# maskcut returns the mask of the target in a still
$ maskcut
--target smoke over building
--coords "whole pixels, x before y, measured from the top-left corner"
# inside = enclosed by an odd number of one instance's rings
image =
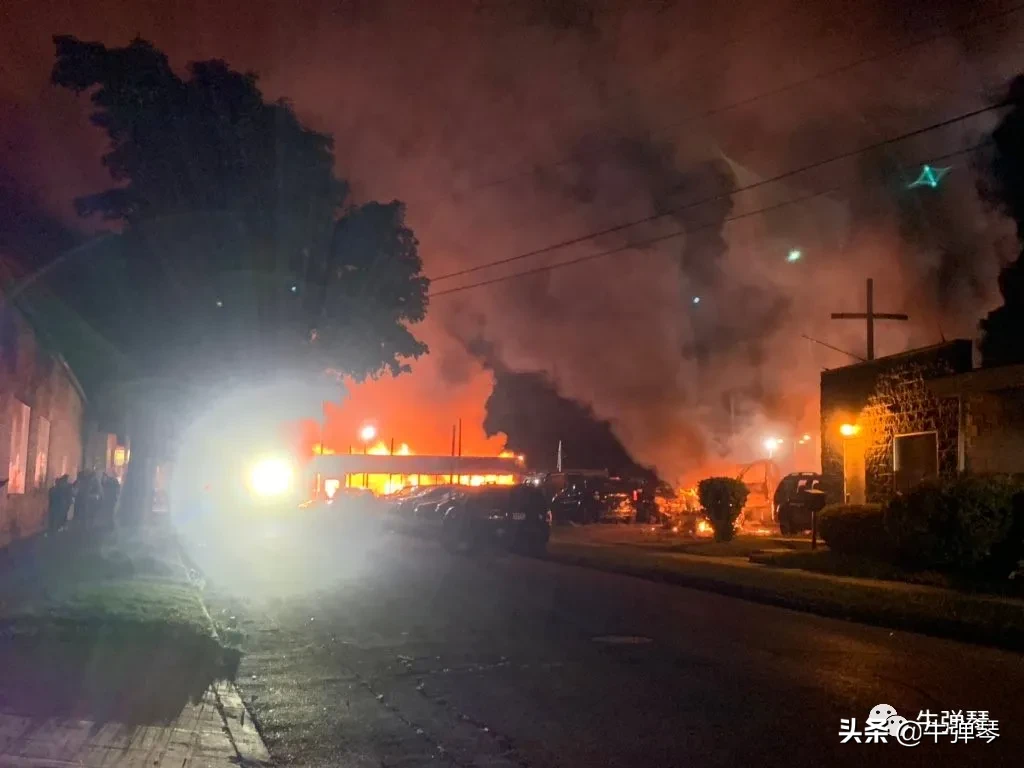
[[[154,0],[127,7],[110,0],[56,13],[24,4],[12,8],[0,34],[0,138],[5,145],[3,176],[35,200],[43,220],[79,227],[69,202],[104,185],[99,133],[84,128],[83,105],[48,85],[53,32],[122,45],[138,34],[168,53],[174,66],[219,57],[238,70],[255,70],[267,95],[290,99],[303,121],[334,136],[339,171],[351,184],[354,201],[401,198],[419,240],[427,274],[435,277],[643,218],[641,225],[433,285],[439,291],[612,250],[607,256],[433,299],[422,334],[433,350],[408,377],[355,387],[343,404],[329,407],[330,427],[342,446],[361,419],[371,415],[419,451],[445,451],[453,421],[463,418],[467,452],[501,449],[505,422],[496,415],[505,382],[527,381],[607,425],[629,456],[671,481],[717,461],[755,457],[766,432],[806,432],[816,421],[817,371],[850,359],[803,337],[810,336],[860,355],[864,342],[859,326],[827,322],[829,312],[861,309],[863,279],[874,276],[880,305],[911,314],[912,322],[879,333],[879,354],[966,334],[996,301],[995,277],[1013,230],[991,219],[977,200],[968,154],[998,117],[991,113],[890,145],[880,141],[987,104],[1024,65],[1024,50],[1012,44],[1022,19],[997,2],[892,4],[883,2],[709,4],[668,0],[643,4],[612,0],[482,0],[474,3],[318,2],[296,15],[289,3],[191,3],[168,24]],[[923,162],[931,159],[952,170],[939,188],[908,189]],[[767,181],[804,165],[809,169],[775,184]],[[815,162],[846,153],[846,160],[814,167]],[[509,434],[516,447],[535,436]],[[490,345],[486,359],[472,340]]]

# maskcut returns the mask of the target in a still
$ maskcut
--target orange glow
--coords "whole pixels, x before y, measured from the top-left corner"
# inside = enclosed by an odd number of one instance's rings
[[[843,423],[839,428],[840,434],[845,437],[852,437],[856,435],[860,432],[860,427],[861,426],[847,423]]]
[[[391,475],[371,473],[365,476],[359,473],[349,475],[347,487],[356,488],[366,488],[379,495],[386,495],[397,491],[407,486],[428,486],[444,484],[458,484],[476,487],[487,485],[515,485],[515,477],[511,475],[465,475],[453,477],[448,475]],[[336,488],[342,482],[337,479],[327,479],[324,484],[329,496],[334,494],[329,490],[334,483]]]
[[[321,429],[326,454],[362,453],[364,443],[371,447],[379,441],[389,446],[394,442],[396,455],[407,455],[400,446],[413,447],[416,454],[451,455],[454,429],[462,421],[461,442],[456,433],[456,450],[460,441],[463,456],[497,456],[505,447],[505,436],[501,433],[489,437],[484,430],[485,404],[491,393],[493,379],[491,374],[476,362],[470,363],[466,378],[455,384],[448,380],[439,368],[442,357],[431,354],[415,362],[411,373],[357,383],[348,380],[336,399],[324,403],[325,424],[312,419],[301,422],[298,448],[301,455],[316,456],[313,446],[321,440]],[[366,441],[360,439],[360,429],[371,424],[377,429],[374,438]],[[431,347],[444,348],[445,338],[430,338]]]
[[[504,450],[499,453],[499,458],[512,458],[516,455],[512,451]]]

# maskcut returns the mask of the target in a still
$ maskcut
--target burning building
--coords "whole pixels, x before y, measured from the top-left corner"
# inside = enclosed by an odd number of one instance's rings
[[[372,450],[364,454],[322,455],[315,456],[309,469],[322,479],[325,494],[331,498],[340,487],[369,489],[378,494],[388,494],[409,485],[456,484],[474,486],[489,484],[510,485],[519,481],[525,472],[522,458],[510,455],[492,457],[474,456],[418,455],[407,451],[392,453]]]

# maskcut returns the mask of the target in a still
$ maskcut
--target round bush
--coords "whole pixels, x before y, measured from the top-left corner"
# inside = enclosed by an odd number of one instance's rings
[[[748,489],[742,481],[731,477],[711,477],[700,481],[698,485],[698,494],[700,502],[714,530],[716,541],[729,541],[733,536],[735,523],[746,501]]]

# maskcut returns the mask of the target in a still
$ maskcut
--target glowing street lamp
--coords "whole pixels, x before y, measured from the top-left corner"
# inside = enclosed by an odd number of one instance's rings
[[[768,459],[772,458],[776,449],[783,444],[784,441],[780,438],[773,437],[769,437],[764,440],[763,444],[768,453]]]
[[[371,424],[365,424],[360,430],[359,434],[360,438],[364,443],[368,443],[374,440],[377,434],[377,431],[375,426]]]
[[[852,437],[857,435],[860,431],[860,426],[858,425],[848,423],[844,423],[839,427],[840,434],[844,437]]]
[[[789,263],[794,263],[798,261],[802,258],[802,250],[795,248],[790,250],[789,251],[785,260]]]

